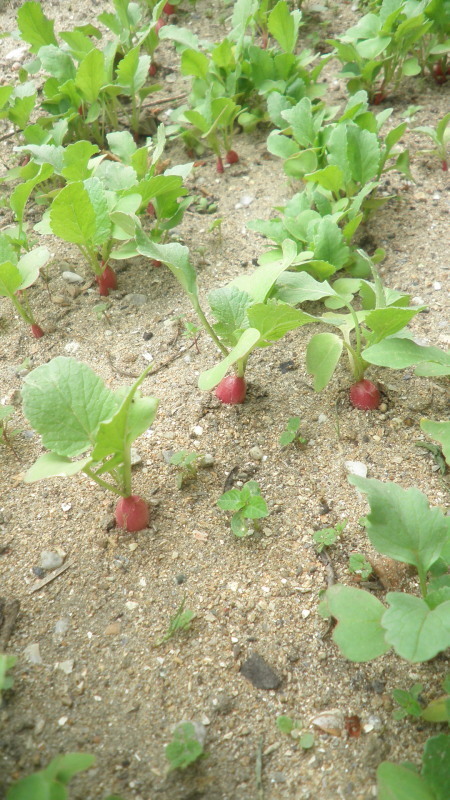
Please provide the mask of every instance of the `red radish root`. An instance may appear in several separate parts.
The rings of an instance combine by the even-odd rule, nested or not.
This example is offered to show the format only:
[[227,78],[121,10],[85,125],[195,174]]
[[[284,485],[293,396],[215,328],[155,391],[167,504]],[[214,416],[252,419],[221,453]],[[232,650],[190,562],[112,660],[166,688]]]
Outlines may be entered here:
[[163,9],[163,13],[164,13],[168,16],[174,14],[176,10],[176,6],[168,2],[164,5]]
[[244,402],[246,395],[246,383],[244,378],[236,376],[225,376],[215,389],[215,395],[222,403],[229,404],[239,404]]
[[44,336],[44,332],[41,327],[38,324],[34,323],[30,325],[31,329],[31,332],[34,338],[38,339]]
[[216,165],[216,169],[218,173],[223,173],[224,171],[224,167],[223,162],[221,157],[219,156],[217,159]]
[[113,269],[108,265],[107,265],[100,276],[96,276],[96,281],[99,287],[99,294],[102,296],[109,296],[109,290],[117,289],[117,280],[116,275]]
[[229,150],[226,155],[226,160],[228,164],[233,164],[238,162],[239,161],[239,157],[236,151],[232,150]]
[[374,410],[380,405],[381,397],[379,390],[375,384],[368,380],[364,379],[352,385],[350,389],[350,400],[353,406],[361,410]]
[[129,532],[134,532],[142,530],[148,527],[149,521],[149,509],[147,503],[137,495],[130,495],[129,497],[121,498],[117,504],[115,512],[115,517],[117,525]]

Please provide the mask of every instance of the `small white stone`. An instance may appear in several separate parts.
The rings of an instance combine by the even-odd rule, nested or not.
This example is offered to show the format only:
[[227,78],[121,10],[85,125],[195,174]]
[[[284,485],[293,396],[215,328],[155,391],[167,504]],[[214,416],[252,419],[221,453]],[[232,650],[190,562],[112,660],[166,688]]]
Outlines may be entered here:
[[193,429],[193,433],[197,436],[201,436],[203,433],[203,427],[199,425],[195,425]]
[[61,509],[65,512],[66,512],[70,511],[72,507],[71,503],[62,503],[61,505]]
[[72,342],[68,342],[64,347],[64,349],[67,353],[72,354],[76,353],[81,345],[77,342],[73,341]]
[[31,644],[26,647],[24,651],[24,656],[28,662],[35,665],[39,665],[43,663],[40,652],[40,647],[38,643],[34,643],[36,644]]
[[62,278],[67,282],[71,284],[83,283],[84,279],[83,277],[74,272],[70,271],[64,271],[62,274]]
[[68,659],[62,662],[57,662],[55,665],[55,669],[58,669],[68,675],[73,671],[74,661],[74,659]]
[[434,281],[432,285],[433,285],[433,289],[436,291],[438,291],[442,289],[442,285],[441,282],[437,281]]
[[67,723],[68,719],[68,717],[67,716],[63,716],[58,719],[58,725],[62,727],[63,726]]
[[152,354],[149,352],[144,352],[143,355],[143,357],[146,361],[151,362],[154,360]]
[[131,611],[135,610],[138,606],[139,605],[138,602],[132,601],[127,601],[125,604],[126,608]]
[[356,475],[365,478],[367,477],[367,466],[363,463],[359,461],[345,461],[344,464],[346,471],[350,474]]
[[327,420],[327,416],[324,414],[322,413],[318,415],[318,423],[321,424],[325,423]]
[[310,610],[308,609],[304,609],[301,611],[301,615],[303,619],[307,619],[310,614]]
[[246,194],[242,196],[241,195],[240,202],[243,207],[247,207],[251,205],[254,201],[255,197],[251,195]]
[[420,296],[416,296],[411,299],[411,304],[417,306],[424,305],[425,303],[424,299]]

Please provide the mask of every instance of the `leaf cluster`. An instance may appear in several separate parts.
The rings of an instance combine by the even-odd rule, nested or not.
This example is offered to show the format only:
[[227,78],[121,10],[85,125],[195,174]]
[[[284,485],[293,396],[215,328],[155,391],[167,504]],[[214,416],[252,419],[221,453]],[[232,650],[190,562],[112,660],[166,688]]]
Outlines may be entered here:
[[234,534],[238,537],[245,537],[251,535],[254,529],[249,527],[247,520],[256,520],[268,516],[269,512],[266,501],[261,495],[260,488],[256,481],[248,481],[243,485],[241,489],[232,489],[224,493],[217,501],[217,505],[223,510],[234,512],[231,519],[231,528]]

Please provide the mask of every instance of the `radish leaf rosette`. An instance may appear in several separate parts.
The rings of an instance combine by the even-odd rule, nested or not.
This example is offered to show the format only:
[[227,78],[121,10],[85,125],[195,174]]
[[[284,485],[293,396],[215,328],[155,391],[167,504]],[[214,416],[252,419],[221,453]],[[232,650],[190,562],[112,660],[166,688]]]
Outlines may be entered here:
[[25,483],[59,476],[71,476],[83,471],[88,477],[121,497],[116,510],[116,521],[128,531],[140,530],[148,525],[148,508],[145,502],[131,492],[131,446],[135,439],[152,425],[159,401],[153,397],[141,397],[138,389],[150,371],[151,365],[144,371],[131,388],[114,392],[108,389],[100,378],[85,364],[71,358],[58,357],[32,371],[24,380],[23,393],[24,413],[34,429],[42,436],[42,442],[48,449],[25,474]]

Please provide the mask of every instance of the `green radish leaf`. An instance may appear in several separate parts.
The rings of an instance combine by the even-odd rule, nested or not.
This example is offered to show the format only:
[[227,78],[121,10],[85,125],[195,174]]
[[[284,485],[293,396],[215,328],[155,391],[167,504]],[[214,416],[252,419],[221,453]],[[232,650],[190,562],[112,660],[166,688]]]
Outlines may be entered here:
[[60,174],[64,163],[64,147],[60,146],[45,144],[40,145],[28,144],[22,148],[27,152],[31,153],[33,160],[36,164],[46,165],[50,165],[53,167],[54,171]]
[[114,414],[118,403],[116,395],[106,388],[102,380],[87,365],[68,357],[56,357],[49,362],[33,370],[25,377],[22,390],[24,414],[32,426],[42,437],[43,445],[48,449],[61,456],[74,457],[84,452],[94,443],[96,433],[101,422]]
[[265,299],[279,276],[283,272],[292,264],[297,254],[297,248],[295,242],[289,239],[285,239],[282,244],[283,257],[258,267],[251,275],[241,275],[230,284],[250,295],[256,303],[262,303]]
[[23,255],[17,264],[17,268],[19,271],[22,279],[18,289],[21,290],[25,289],[32,285],[38,278],[40,269],[47,263],[51,256],[51,255],[47,248],[43,246],[35,249]]
[[168,39],[187,48],[197,51],[199,47],[198,38],[193,32],[186,28],[181,28],[177,25],[166,24],[159,30],[159,40]]
[[105,159],[100,161],[96,164],[95,171],[95,177],[100,180],[104,188],[109,192],[122,192],[137,186],[137,174],[133,167]]
[[156,244],[148,237],[144,233],[140,227],[136,231],[136,248],[139,253],[149,258],[158,260],[164,263],[170,269],[174,276],[189,295],[197,297],[197,290],[196,273],[189,260],[189,248],[178,243],[173,243],[161,245]]
[[267,150],[272,154],[284,159],[287,159],[298,155],[298,144],[289,137],[283,135],[276,131],[272,131],[267,138]]
[[109,215],[109,211],[107,197],[105,189],[99,178],[95,177],[91,177],[84,181],[84,187],[87,191],[94,214],[95,224],[95,230],[91,240],[94,245],[99,246],[107,242],[111,235],[112,225]]
[[305,181],[317,183],[322,187],[327,190],[338,196],[340,191],[344,186],[344,175],[341,168],[339,166],[330,164],[324,168],[303,176]]
[[219,336],[228,336],[233,334],[237,330],[242,327],[245,319],[247,310],[252,301],[248,294],[231,285],[211,291],[208,295],[208,301],[213,315],[219,324],[214,327]]
[[345,657],[351,661],[360,662],[371,660],[390,650],[390,645],[386,643],[385,633],[381,624],[381,620],[386,610],[385,606],[374,596],[365,591],[339,584],[335,584],[326,591],[325,602],[329,614],[337,619],[338,623],[333,633],[333,638]]
[[86,465],[91,461],[91,456],[75,461],[63,456],[60,456],[53,452],[48,452],[39,457],[35,463],[27,471],[24,478],[24,483],[31,483],[40,480],[55,477],[65,477],[74,475],[83,470]]
[[92,459],[97,462],[101,461],[109,455],[117,454],[122,456],[126,448],[130,446],[134,440],[150,427],[154,420],[158,405],[158,399],[151,397],[141,397],[136,394],[139,387],[152,368],[150,365],[141,375],[129,390],[123,400],[119,408],[111,419],[101,422],[95,437],[95,446],[92,452]]
[[425,744],[423,758],[423,766],[422,775],[434,792],[436,800],[447,800],[450,796],[450,770],[447,768],[450,763],[450,735],[442,733],[428,739]]
[[61,175],[65,178],[67,182],[86,179],[91,175],[92,171],[88,166],[88,163],[91,158],[99,149],[97,145],[87,141],[81,140],[69,145],[64,148],[63,157],[64,166],[61,170]]
[[254,305],[248,309],[247,314],[250,326],[259,330],[261,339],[258,346],[265,346],[280,339],[288,332],[306,324],[318,321],[314,317],[285,303],[277,303],[272,301],[268,303],[260,303]]
[[342,268],[346,263],[349,257],[350,249],[345,243],[342,231],[336,223],[328,217],[323,217],[318,224],[313,240],[314,244],[314,254],[316,259],[328,262],[333,265],[338,269]]
[[410,768],[397,764],[385,761],[378,766],[377,772],[378,800],[437,800],[435,794],[427,784],[424,779]]
[[361,128],[357,125],[351,124],[347,126],[347,156],[353,180],[363,185],[367,183],[377,176],[379,170],[380,160],[380,148],[377,135]]
[[15,294],[21,283],[22,279],[21,273],[15,265],[8,261],[0,264],[0,296],[10,297]]
[[237,344],[221,362],[212,368],[202,373],[199,378],[198,383],[199,390],[207,391],[213,389],[222,379],[233,364],[247,357],[257,344],[260,338],[260,332],[253,328],[248,328],[242,334]]
[[412,308],[392,307],[375,309],[369,312],[365,318],[366,325],[373,331],[374,344],[378,341],[394,334],[403,329],[408,323],[421,309],[420,307]]
[[77,774],[90,768],[95,762],[95,757],[86,753],[66,753],[56,756],[42,772],[48,780],[55,780],[65,785]]
[[115,155],[116,155],[126,164],[131,164],[131,160],[137,149],[137,146],[130,131],[124,130],[126,131],[117,131],[108,133],[106,137],[110,151]]
[[309,148],[315,145],[317,133],[317,122],[312,110],[312,106],[310,98],[304,97],[293,107],[282,112],[282,117],[286,120],[292,131],[292,134],[297,143],[303,148]]
[[181,58],[181,73],[184,75],[190,75],[204,79],[207,78],[209,67],[209,62],[207,57],[205,54],[192,49],[188,49],[183,51]]
[[49,164],[42,164],[40,167],[39,172],[32,178],[17,185],[11,194],[9,199],[9,203],[19,223],[23,221],[24,211],[27,202],[35,186],[49,178],[53,172],[53,167]]
[[54,34],[54,22],[46,17],[43,12],[40,2],[30,2],[22,3],[17,14],[17,23],[23,40],[32,45],[30,49],[32,53],[37,53],[40,47],[47,45],[57,45],[57,41]]
[[42,772],[38,772],[22,779],[9,788],[6,796],[6,800],[22,800],[25,798],[33,798],[33,800],[67,800],[67,793],[64,786],[50,782]]
[[385,596],[390,607],[383,615],[381,623],[384,629],[386,641],[390,643],[401,657],[415,663],[429,660],[450,646],[450,599],[431,610],[425,600],[416,596],[397,592],[390,592]]
[[130,96],[135,95],[144,84],[146,82],[151,61],[151,57],[147,55],[139,55],[140,47],[135,47],[127,53],[117,66],[117,85],[128,91]]
[[306,366],[308,373],[314,376],[314,389],[319,392],[328,384],[338,364],[343,348],[343,340],[335,334],[326,332],[314,335],[308,343],[306,355]]
[[443,549],[450,537],[450,518],[446,517],[438,507],[431,509],[425,495],[415,488],[406,490],[391,482],[384,483],[375,479],[368,479],[352,475],[347,479],[362,492],[367,494],[371,510],[365,518],[365,524],[368,537],[378,552],[392,558],[415,566],[419,572],[425,574],[431,566],[440,556]]
[[298,31],[302,16],[301,12],[297,10],[290,12],[288,5],[284,0],[279,0],[268,16],[267,21],[268,30],[278,43],[283,51],[287,53],[293,53],[297,42],[298,35]]
[[401,369],[424,362],[434,362],[442,366],[447,368],[450,374],[450,353],[433,346],[422,346],[407,338],[387,338],[380,342],[370,346],[363,351],[363,358],[373,364],[394,369]]
[[59,84],[63,84],[74,79],[76,73],[74,63],[70,55],[54,45],[47,45],[39,49],[39,58],[44,69],[57,80]]
[[444,421],[438,422],[426,419],[422,419],[420,423],[420,428],[433,439],[437,440],[441,445],[443,454],[448,465],[450,465],[450,421]]
[[98,99],[102,86],[107,83],[107,77],[104,54],[99,49],[92,49],[83,59],[79,65],[75,77],[75,84],[83,96],[83,100],[90,104],[95,102]]
[[308,301],[315,301],[331,296],[339,298],[335,291],[328,282],[316,280],[306,272],[287,272],[279,278],[277,283],[276,296],[280,299],[293,305]]
[[53,233],[65,241],[77,244],[84,244],[93,240],[96,232],[96,214],[87,190],[81,181],[77,181],[68,184],[62,189],[55,198],[50,208],[50,225]]

